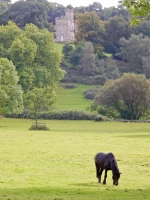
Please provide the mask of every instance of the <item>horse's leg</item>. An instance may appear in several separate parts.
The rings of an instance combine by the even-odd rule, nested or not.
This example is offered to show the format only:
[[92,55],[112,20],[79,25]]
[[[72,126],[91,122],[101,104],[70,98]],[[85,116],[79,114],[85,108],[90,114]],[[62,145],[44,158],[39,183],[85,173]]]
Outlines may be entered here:
[[101,177],[103,170],[101,167],[99,174],[99,183],[101,183]]
[[100,170],[100,166],[96,163],[95,162],[96,170],[96,176],[98,179],[98,183],[101,183],[101,177]]
[[107,169],[105,169],[105,173],[104,177],[103,184],[106,184],[107,173]]
[[96,163],[95,162],[96,170],[96,177],[99,178],[99,172],[100,168],[98,164]]

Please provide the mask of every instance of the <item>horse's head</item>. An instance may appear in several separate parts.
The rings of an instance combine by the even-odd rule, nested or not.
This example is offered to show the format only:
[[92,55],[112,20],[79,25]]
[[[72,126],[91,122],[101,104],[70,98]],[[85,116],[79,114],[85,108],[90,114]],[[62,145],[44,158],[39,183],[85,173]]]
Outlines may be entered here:
[[119,184],[118,181],[120,177],[120,174],[122,173],[115,173],[112,178],[113,180],[113,185],[117,186]]
[[113,180],[113,185],[117,186],[118,185],[118,181],[120,177],[121,172],[120,174],[119,169],[116,161],[115,158],[112,158],[111,163],[111,167],[113,174],[112,178]]

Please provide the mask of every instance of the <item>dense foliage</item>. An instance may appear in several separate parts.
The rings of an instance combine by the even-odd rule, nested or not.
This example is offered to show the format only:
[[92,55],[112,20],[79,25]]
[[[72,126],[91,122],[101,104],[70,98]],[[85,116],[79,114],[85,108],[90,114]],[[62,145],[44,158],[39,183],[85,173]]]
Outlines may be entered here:
[[[74,8],[71,5],[65,6],[45,0],[34,0],[18,1],[12,4],[10,0],[0,0],[0,59],[4,58],[9,62],[14,66],[14,70],[19,78],[15,84],[14,88],[20,87],[20,103],[22,100],[22,89],[24,93],[24,102],[25,108],[27,108],[35,114],[35,119],[38,113],[42,111],[49,110],[50,106],[55,102],[54,90],[57,83],[62,79],[63,82],[73,83],[94,84],[103,85],[107,80],[121,78],[123,74],[128,72],[140,74],[144,74],[146,78],[150,78],[150,56],[149,52],[150,40],[150,28],[149,30],[150,19],[148,15],[149,7],[149,3],[142,0],[136,1],[121,0],[122,4],[117,7],[103,8],[101,3],[95,2],[86,7],[83,6]],[[77,30],[75,34],[76,41],[72,44],[64,44],[62,52],[62,58],[56,49],[54,44],[55,20],[56,17],[64,16],[65,8],[74,9],[76,24],[77,22]],[[141,118],[141,114],[134,116],[129,112],[127,107],[122,108],[122,112],[112,105],[100,105],[98,109],[101,113],[109,115],[110,117],[119,116],[125,118]],[[140,16],[147,17],[137,26],[130,26],[131,15],[137,23],[141,20]],[[89,91],[86,95],[91,98],[95,97],[95,92]],[[7,109],[12,112],[18,112],[14,105],[14,109]],[[64,78],[64,72],[61,68],[65,69],[67,72]],[[5,68],[5,63],[3,62],[2,67]],[[143,114],[148,115],[143,110]],[[35,100],[40,99],[37,103]],[[35,109],[40,106],[40,109]],[[4,103],[2,107],[4,108]]]
[[[54,103],[54,89],[56,85],[64,75],[64,71],[60,69],[59,64],[60,66],[60,56],[54,46],[54,39],[53,34],[46,29],[41,30],[33,24],[27,24],[24,30],[22,30],[16,25],[11,21],[5,26],[0,26],[0,49],[1,49],[0,53],[1,57],[5,57],[13,62],[15,66],[18,73],[19,78],[17,80],[22,87],[24,94],[24,102],[29,102],[25,104],[25,108],[29,108],[35,115],[35,120],[36,118],[37,112],[42,111],[45,109],[49,110],[50,106]],[[4,75],[2,74],[0,81],[1,83]],[[2,67],[4,67],[6,63],[2,63]],[[10,94],[9,98],[13,99]],[[14,91],[14,95],[18,95]],[[12,110],[9,107],[8,110]],[[14,74],[14,79],[15,75],[13,72],[12,75]],[[4,105],[1,107],[4,108]],[[18,91],[19,94],[19,88]]]
[[98,52],[102,50],[102,44],[103,40],[102,37],[104,33],[104,29],[105,30],[103,21],[100,20],[98,16],[95,12],[85,12],[84,14],[80,14],[76,15],[77,19],[77,23],[78,31],[77,31],[75,36],[77,41],[86,40],[88,42],[92,42],[94,46],[95,50],[95,52]]
[[133,24],[139,24],[142,19],[142,17],[147,17],[145,16],[149,15],[150,8],[150,4],[148,0],[144,1],[146,0],[121,0],[119,1],[126,7],[127,7],[130,12],[132,16],[133,22]]
[[21,86],[18,84],[19,78],[16,70],[15,67],[12,62],[5,58],[0,58],[0,114],[20,113],[23,111],[23,92]]
[[139,75],[130,73],[126,74],[125,74],[120,78],[113,81],[107,81],[104,86],[100,88],[98,96],[95,99],[95,103],[101,105],[107,106],[108,107],[112,107],[117,110],[120,115],[121,118],[126,119],[130,119],[137,120],[148,115],[149,114],[150,104],[150,81],[146,79],[147,78],[143,75]]

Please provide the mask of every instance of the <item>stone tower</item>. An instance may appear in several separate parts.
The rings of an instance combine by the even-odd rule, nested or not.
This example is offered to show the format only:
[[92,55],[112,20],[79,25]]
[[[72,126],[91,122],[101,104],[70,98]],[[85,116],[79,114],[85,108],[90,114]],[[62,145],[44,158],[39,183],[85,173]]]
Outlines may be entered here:
[[55,29],[56,27],[56,41],[74,41],[75,25],[73,11],[73,9],[66,9],[65,14],[65,16],[58,17],[57,16],[55,20],[56,22]]

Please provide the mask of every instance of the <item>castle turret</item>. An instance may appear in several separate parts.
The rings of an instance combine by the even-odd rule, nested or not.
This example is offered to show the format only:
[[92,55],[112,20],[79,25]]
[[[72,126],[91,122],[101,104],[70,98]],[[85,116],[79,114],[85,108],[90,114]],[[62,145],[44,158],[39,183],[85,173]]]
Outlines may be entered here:
[[75,24],[74,20],[73,9],[67,9],[65,12],[65,16],[58,17],[54,20],[56,20],[56,27],[55,25],[56,31],[56,41],[72,41],[74,40]]
[[73,9],[68,9],[65,11],[65,15],[69,20],[74,21]]

